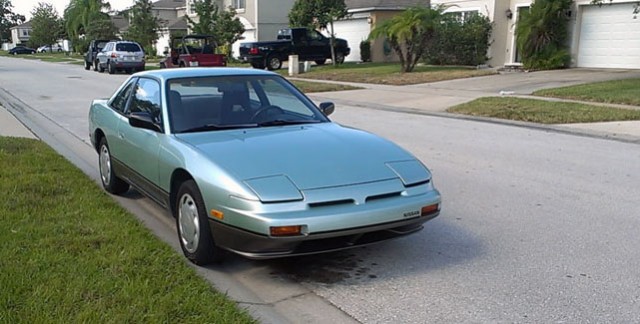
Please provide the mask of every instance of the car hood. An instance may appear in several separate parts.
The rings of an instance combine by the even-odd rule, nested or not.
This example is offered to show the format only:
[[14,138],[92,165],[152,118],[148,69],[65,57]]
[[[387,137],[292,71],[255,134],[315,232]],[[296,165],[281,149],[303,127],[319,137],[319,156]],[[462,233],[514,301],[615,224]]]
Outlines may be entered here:
[[394,163],[406,161],[413,164],[412,175],[415,179],[416,169],[421,182],[431,177],[426,169],[411,155],[391,142],[366,132],[341,126],[333,123],[261,128],[200,133],[177,134],[176,137],[194,147],[214,163],[242,181],[279,177],[287,178],[298,189],[303,190],[341,186],[402,178],[398,173],[398,167],[394,167]]

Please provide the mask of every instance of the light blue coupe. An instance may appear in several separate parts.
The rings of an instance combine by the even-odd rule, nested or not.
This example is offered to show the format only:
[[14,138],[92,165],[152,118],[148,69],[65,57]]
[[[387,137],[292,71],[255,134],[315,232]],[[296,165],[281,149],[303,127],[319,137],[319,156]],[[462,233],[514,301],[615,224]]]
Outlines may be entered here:
[[131,186],[171,211],[176,219],[179,241],[186,257],[193,262],[201,265],[220,260],[226,250],[255,260],[338,250],[368,244],[417,232],[425,222],[440,213],[440,195],[433,185],[430,172],[419,160],[393,143],[372,134],[333,123],[326,117],[334,111],[333,103],[322,103],[318,107],[284,78],[274,73],[252,69],[208,68],[188,68],[142,72],[131,76],[110,99],[93,101],[89,114],[91,140],[99,155],[99,168],[103,186],[109,193],[122,194]]

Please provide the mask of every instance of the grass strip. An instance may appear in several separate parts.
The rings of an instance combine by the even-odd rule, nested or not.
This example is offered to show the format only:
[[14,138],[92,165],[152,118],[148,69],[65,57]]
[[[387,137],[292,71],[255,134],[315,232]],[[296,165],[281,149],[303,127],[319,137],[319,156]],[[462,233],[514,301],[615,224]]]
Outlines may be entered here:
[[508,97],[485,97],[463,104],[449,108],[448,112],[467,115],[489,117],[512,120],[548,124],[584,123],[614,121],[640,120],[640,110],[623,109],[568,102],[555,102],[542,100]]
[[[472,67],[450,66],[437,66],[421,65],[417,66],[413,72],[407,73],[400,72],[400,63],[365,63],[361,64],[351,63],[346,63],[335,67],[329,64],[322,66],[312,66],[310,72],[298,75],[302,78],[309,78],[314,79],[376,84],[399,85],[417,84],[464,78],[481,76],[495,74],[495,70],[480,70]],[[281,69],[279,73],[288,73]]]
[[92,181],[79,170],[40,141],[35,140],[0,137],[0,208],[2,217],[0,224],[0,323],[43,323],[47,322],[70,323],[139,323],[154,322],[177,323],[248,323],[255,322],[245,312],[222,294],[215,291],[188,266],[182,256],[160,241],[134,217],[118,205]]
[[542,90],[534,92],[535,95],[595,102],[621,104],[640,106],[640,97],[639,93],[640,85],[640,79],[629,79],[599,82],[581,85]]

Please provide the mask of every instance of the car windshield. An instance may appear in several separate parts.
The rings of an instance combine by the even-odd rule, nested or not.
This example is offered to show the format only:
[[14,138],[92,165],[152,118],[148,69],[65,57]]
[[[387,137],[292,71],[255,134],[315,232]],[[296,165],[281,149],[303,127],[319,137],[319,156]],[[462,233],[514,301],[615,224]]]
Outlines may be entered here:
[[116,46],[116,51],[131,52],[139,52],[141,51],[140,47],[136,44],[132,43],[117,43]]
[[320,123],[329,121],[325,115],[318,110],[310,100],[305,97],[302,93],[280,76],[218,76],[214,77],[185,78],[169,80],[167,87],[167,98],[171,127],[174,133],[179,133],[226,130],[239,128],[272,127],[296,124]]

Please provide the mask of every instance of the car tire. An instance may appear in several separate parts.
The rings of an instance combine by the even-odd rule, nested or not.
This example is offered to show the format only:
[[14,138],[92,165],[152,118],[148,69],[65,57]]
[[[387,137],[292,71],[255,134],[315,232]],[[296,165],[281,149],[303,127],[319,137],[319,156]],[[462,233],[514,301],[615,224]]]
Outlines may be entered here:
[[262,71],[265,67],[265,66],[264,62],[258,61],[253,61],[250,63],[252,67],[256,69],[261,69]]
[[160,65],[160,69],[165,69],[166,68],[166,64],[164,62],[160,62],[159,67]]
[[268,70],[277,70],[281,68],[282,64],[282,60],[276,55],[270,55],[267,59],[266,61]]
[[194,180],[186,180],[179,188],[174,206],[174,214],[180,246],[186,258],[196,265],[205,265],[222,260],[224,251],[215,245],[209,224],[207,214],[202,196]]
[[324,65],[326,63],[326,59],[321,59],[323,60],[317,60],[314,62],[318,65]]
[[14,56],[18,54],[17,52],[13,52],[13,54]]
[[100,140],[98,151],[99,155],[99,164],[100,178],[104,189],[108,192],[117,195],[121,194],[129,190],[129,184],[124,181],[117,176],[112,167],[112,163],[109,146],[105,137]]
[[108,73],[111,74],[115,74],[116,72],[115,66],[114,66],[112,62],[108,62],[107,65]]
[[336,63],[339,64],[343,64],[345,60],[345,56],[343,52],[337,52],[335,53]]
[[184,68],[186,66],[184,62],[180,62],[179,65],[180,68]]
[[31,54],[35,54],[37,52],[33,50],[29,53]]
[[84,63],[85,70],[90,70],[91,68],[91,63],[86,61],[86,59]]

